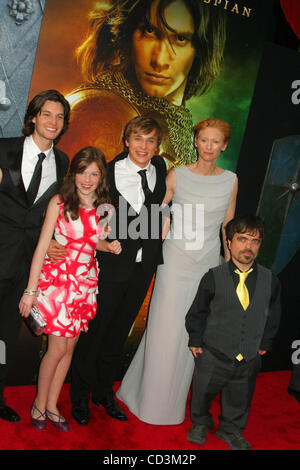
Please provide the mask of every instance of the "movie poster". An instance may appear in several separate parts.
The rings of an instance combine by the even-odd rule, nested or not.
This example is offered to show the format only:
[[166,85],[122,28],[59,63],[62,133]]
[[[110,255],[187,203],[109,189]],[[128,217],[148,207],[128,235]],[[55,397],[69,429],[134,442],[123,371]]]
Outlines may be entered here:
[[[72,107],[72,113],[69,130],[57,145],[72,158],[80,148],[90,145],[101,148],[109,161],[124,149],[122,135],[124,126],[131,118],[142,114],[157,118],[164,131],[164,138],[159,151],[169,168],[186,164],[195,161],[197,157],[193,141],[193,127],[198,121],[211,117],[223,119],[231,124],[232,130],[230,143],[218,163],[222,168],[235,171],[246,125],[264,42],[271,34],[273,0],[268,0],[108,0],[47,0],[44,13],[28,100],[42,90],[54,88],[66,95]],[[125,367],[129,363],[144,329],[151,292],[151,287],[129,337],[127,344]]]
[[[235,170],[261,55],[262,46],[268,32],[272,10],[272,1],[190,0],[186,6],[183,0],[172,2],[167,10],[160,10],[162,4],[171,2],[125,0],[111,1],[78,0],[75,5],[72,0],[52,0],[46,3],[29,98],[42,89],[56,88],[68,96],[73,108],[73,115],[69,131],[60,142],[60,147],[72,157],[77,150],[87,144],[99,146],[110,160],[123,149],[122,133],[124,125],[137,114],[150,114],[159,120],[166,132],[166,136],[160,150],[164,156],[169,167],[176,166],[193,161],[196,157],[192,136],[192,127],[199,120],[212,116],[228,120],[232,126],[232,138],[222,162],[224,168]],[[169,44],[159,40],[164,28],[169,38]],[[195,33],[195,46],[191,47],[190,42]],[[194,31],[193,19],[198,32]]]

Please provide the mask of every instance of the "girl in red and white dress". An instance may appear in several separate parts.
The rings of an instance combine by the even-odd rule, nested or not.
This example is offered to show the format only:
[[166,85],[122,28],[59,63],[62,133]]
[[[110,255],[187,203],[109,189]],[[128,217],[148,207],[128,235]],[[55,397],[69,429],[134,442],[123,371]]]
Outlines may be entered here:
[[[109,243],[104,239],[106,234],[103,225],[99,224],[99,206],[109,209],[110,200],[106,175],[106,161],[102,152],[92,147],[86,147],[78,152],[71,162],[70,170],[61,188],[60,193],[50,200],[38,244],[33,257],[28,284],[18,306],[22,317],[28,317],[32,305],[36,305],[47,323],[45,331],[48,336],[48,348],[41,362],[36,397],[31,409],[31,422],[38,429],[44,429],[47,417],[58,429],[69,431],[69,424],[60,414],[57,408],[57,402],[70,365],[74,348],[80,333],[88,331],[88,322],[96,315],[97,304],[96,299],[98,280],[98,268],[94,249],[119,254],[122,250],[118,240]],[[46,254],[54,231],[55,241],[63,245],[67,255],[58,261],[51,261]]]

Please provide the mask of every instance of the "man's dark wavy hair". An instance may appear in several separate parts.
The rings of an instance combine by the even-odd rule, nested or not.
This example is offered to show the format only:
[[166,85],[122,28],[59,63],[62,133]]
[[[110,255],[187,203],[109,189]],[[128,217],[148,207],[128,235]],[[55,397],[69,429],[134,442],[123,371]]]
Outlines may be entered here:
[[23,130],[22,131],[24,136],[32,135],[34,131],[35,125],[32,121],[40,112],[42,108],[46,101],[52,101],[61,103],[63,107],[64,111],[64,123],[63,128],[61,132],[58,137],[54,140],[54,144],[56,144],[60,138],[66,131],[68,129],[70,114],[70,107],[69,103],[61,93],[56,90],[47,90],[41,92],[34,97],[30,102],[27,108],[24,120]]
[[229,222],[227,224],[225,228],[226,236],[227,240],[233,241],[232,240],[235,233],[248,233],[253,234],[258,232],[262,241],[265,236],[265,229],[263,220],[258,216],[250,214],[251,215],[244,215],[238,216],[233,219]]

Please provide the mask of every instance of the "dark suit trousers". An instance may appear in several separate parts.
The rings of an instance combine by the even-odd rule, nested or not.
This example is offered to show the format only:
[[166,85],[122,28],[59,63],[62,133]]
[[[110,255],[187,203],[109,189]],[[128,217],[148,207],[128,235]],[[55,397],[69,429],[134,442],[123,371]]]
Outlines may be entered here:
[[256,378],[261,366],[261,357],[259,356],[248,362],[240,365],[234,362],[220,360],[204,348],[203,354],[197,356],[195,360],[195,367],[193,381],[191,408],[191,418],[193,423],[202,424],[207,425],[210,429],[214,429],[214,422],[210,410],[214,398],[221,392],[221,414],[219,420],[219,428],[228,433],[232,433],[241,432],[246,426],[254,391]]
[[96,316],[89,324],[89,329],[87,333],[81,333],[77,344],[72,363],[71,396],[72,402],[77,403],[80,399],[89,400],[90,391],[95,399],[100,399],[111,394],[119,365],[122,358],[124,346],[133,323],[141,307],[148,290],[153,274],[145,274],[142,270],[141,263],[136,263],[135,267],[128,280],[121,282],[108,282],[100,280],[99,284],[98,307]]
[[2,358],[0,366],[0,403],[3,399],[4,387],[8,369],[20,328],[22,322],[22,318],[19,313],[18,305],[23,292],[27,285],[29,270],[28,262],[24,260],[19,259],[15,266],[11,266],[10,268],[14,267],[14,273],[10,273],[10,276],[6,279],[0,279],[0,335],[1,345],[5,344],[5,358]]

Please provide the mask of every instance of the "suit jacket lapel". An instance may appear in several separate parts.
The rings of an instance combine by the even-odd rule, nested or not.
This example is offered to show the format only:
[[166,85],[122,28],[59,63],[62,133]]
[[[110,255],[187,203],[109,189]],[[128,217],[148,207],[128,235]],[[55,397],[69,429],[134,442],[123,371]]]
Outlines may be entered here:
[[58,152],[56,148],[54,148],[54,151],[56,163],[56,176],[57,182],[61,182],[63,180],[64,176],[63,167],[61,159]]
[[117,189],[116,187],[115,176],[115,160],[111,161],[108,167],[108,171],[107,173],[109,185],[110,193],[110,195],[113,201],[117,202],[119,197],[121,195]]
[[[159,187],[160,187],[161,183],[161,177],[162,175],[156,162],[155,158],[154,157],[151,161],[152,165],[155,167],[156,175],[156,180],[154,189],[152,195],[156,194]],[[165,180],[165,177],[164,178]]]
[[26,193],[22,177],[21,170],[22,164],[23,150],[24,138],[20,138],[17,142],[16,148],[13,150],[8,152],[8,160],[11,160],[13,163],[8,169],[13,185],[18,195],[24,206],[28,206]]
[[48,188],[42,195],[41,197],[34,202],[33,206],[41,204],[46,199],[48,199],[49,200],[52,196],[53,195],[57,193],[59,187],[58,182],[53,182]]
[[127,153],[125,152],[119,155],[113,160],[110,162],[108,170],[108,178],[110,189],[110,194],[113,201],[118,205],[119,205],[119,198],[122,197],[124,201],[126,201],[128,207],[129,207],[136,213],[134,209],[127,200],[118,190],[116,186],[115,175],[115,163],[127,157]]

